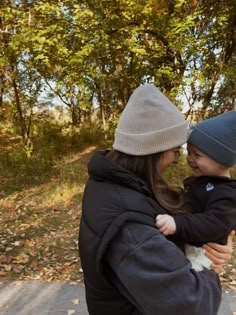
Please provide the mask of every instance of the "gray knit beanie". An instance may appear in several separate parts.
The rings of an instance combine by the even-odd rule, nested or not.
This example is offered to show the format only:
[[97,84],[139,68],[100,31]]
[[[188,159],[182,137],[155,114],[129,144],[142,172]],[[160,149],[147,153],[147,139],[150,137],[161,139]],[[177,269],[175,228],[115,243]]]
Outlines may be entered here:
[[227,167],[230,167],[236,164],[236,111],[229,111],[222,114],[212,118],[206,120],[196,125],[191,128],[189,137],[187,142],[193,145],[202,152],[214,160]]
[[114,149],[127,154],[139,156],[152,154],[165,151],[179,146],[187,141],[187,127],[188,125],[183,116],[176,106],[166,97],[161,92],[154,84],[148,84],[142,85],[135,89],[119,119],[118,125],[115,131],[115,140],[113,146]]

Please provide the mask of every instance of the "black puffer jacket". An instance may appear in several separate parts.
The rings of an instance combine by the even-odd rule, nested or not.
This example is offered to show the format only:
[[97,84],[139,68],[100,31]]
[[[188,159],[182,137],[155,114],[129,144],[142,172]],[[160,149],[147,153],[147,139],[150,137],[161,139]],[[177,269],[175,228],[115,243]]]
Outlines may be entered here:
[[156,202],[144,182],[133,174],[118,166],[112,161],[105,157],[105,153],[97,152],[92,158],[89,164],[89,179],[84,192],[82,215],[79,240],[81,262],[84,274],[87,304],[90,315],[139,315],[143,314],[154,315],[216,315],[221,296],[221,290],[217,275],[212,271],[203,271],[198,273],[191,269],[191,265],[184,255],[182,251],[164,237],[155,226],[155,216],[159,213],[165,213]]

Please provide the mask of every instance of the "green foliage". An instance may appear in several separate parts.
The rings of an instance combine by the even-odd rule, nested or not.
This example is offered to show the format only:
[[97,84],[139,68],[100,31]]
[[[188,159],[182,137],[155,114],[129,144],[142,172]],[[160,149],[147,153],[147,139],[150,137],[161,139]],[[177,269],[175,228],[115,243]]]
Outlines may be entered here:
[[42,184],[48,175],[48,172],[51,168],[53,164],[52,154],[48,154],[45,149],[33,155],[33,157],[29,159],[22,144],[8,151],[2,152],[0,154],[1,163],[0,168],[0,172],[1,176],[4,180],[2,184],[6,181],[8,182],[7,190],[20,190],[25,188],[30,185]]
[[191,170],[188,165],[186,160],[186,156],[185,154],[181,154],[179,159],[179,163],[177,165],[173,165],[169,168],[167,170],[165,173],[165,177],[166,181],[172,185],[180,187],[183,187],[183,180],[187,177],[191,175]]
[[33,135],[34,149],[36,152],[40,152],[40,155],[44,149],[44,147],[47,152],[46,154],[48,159],[49,157],[50,159],[50,154],[53,161],[58,155],[59,155],[63,153],[65,149],[64,146],[66,141],[66,137],[62,132],[62,127],[58,124],[56,124],[50,121],[51,120],[47,120],[42,123],[43,122],[36,122],[34,128]]
[[92,122],[83,125],[79,128],[72,128],[69,132],[68,136],[70,142],[72,146],[76,146],[81,149],[82,147],[86,147],[88,145],[98,145],[105,141],[105,136],[104,131],[101,126],[102,125],[97,122]]
[[[51,122],[50,119],[43,124],[36,123],[34,127],[32,139],[33,151],[31,155],[28,155],[23,144],[20,141],[20,137],[13,137],[9,134],[2,135],[0,138],[1,149],[0,156],[0,176],[2,183],[0,190],[3,189],[8,191],[21,190],[28,187],[41,184],[48,180],[49,177],[54,175],[57,165],[68,152],[74,152],[81,151],[89,145],[98,145],[106,147],[110,143],[105,139],[104,134],[99,125],[95,123],[78,128],[63,128],[59,125]],[[7,189],[5,184],[7,181]]]
[[236,179],[236,167],[234,167],[230,170],[230,174],[232,178]]
[[[32,137],[38,111],[44,106],[48,106],[53,94],[68,110],[74,128],[80,128],[85,122],[89,124],[96,107],[98,108],[103,131],[109,132],[112,120],[116,120],[118,114],[124,108],[133,89],[142,82],[153,81],[173,100],[185,94],[191,111],[198,104],[202,104],[200,119],[225,109],[234,109],[236,92],[235,83],[235,1],[231,0],[210,1],[180,0],[175,1],[153,0],[143,1],[127,0],[95,2],[88,0],[74,2],[69,0],[62,2],[57,0],[49,2],[42,1],[20,2],[13,1],[1,5],[0,34],[0,82],[1,86],[0,97],[0,111],[4,103],[10,102],[14,108],[15,115],[14,120],[17,134],[21,135],[25,143]],[[42,102],[42,95],[50,101]]]

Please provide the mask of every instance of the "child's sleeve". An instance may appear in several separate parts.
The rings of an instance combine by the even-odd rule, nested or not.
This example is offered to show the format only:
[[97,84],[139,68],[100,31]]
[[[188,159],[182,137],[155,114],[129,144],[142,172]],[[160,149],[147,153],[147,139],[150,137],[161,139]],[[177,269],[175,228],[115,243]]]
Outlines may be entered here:
[[194,214],[181,215],[175,216],[176,230],[175,236],[178,240],[198,246],[208,242],[214,242],[222,244],[226,243],[228,235],[232,229],[235,229],[236,225],[236,205],[235,190],[231,187],[226,187],[223,191],[216,189],[209,199],[205,212],[193,213]]

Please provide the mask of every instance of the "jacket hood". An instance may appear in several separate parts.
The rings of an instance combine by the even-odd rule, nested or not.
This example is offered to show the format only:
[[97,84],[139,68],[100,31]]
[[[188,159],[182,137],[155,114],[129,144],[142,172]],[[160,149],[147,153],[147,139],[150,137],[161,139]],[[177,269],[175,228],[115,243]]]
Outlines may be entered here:
[[88,163],[88,172],[90,177],[98,181],[109,181],[117,184],[122,185],[140,192],[146,195],[151,196],[153,195],[151,191],[148,187],[146,182],[133,173],[120,166],[106,156],[109,151],[96,151]]

